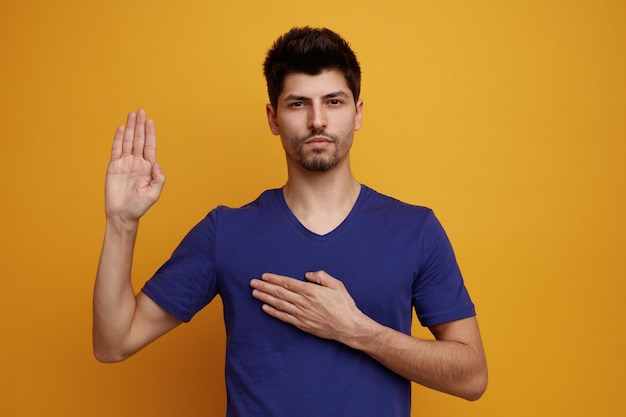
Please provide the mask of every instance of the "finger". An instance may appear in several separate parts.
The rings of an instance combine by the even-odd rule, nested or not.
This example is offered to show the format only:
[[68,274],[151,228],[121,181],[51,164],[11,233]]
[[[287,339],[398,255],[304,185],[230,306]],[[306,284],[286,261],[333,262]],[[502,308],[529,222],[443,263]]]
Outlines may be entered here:
[[152,163],[156,163],[156,131],[154,121],[149,118],[146,122],[146,128],[145,133],[146,135],[143,155],[145,159]]
[[269,304],[263,304],[262,310],[269,315],[286,323],[296,326],[298,326],[299,322],[297,317],[287,312],[280,310],[273,306]]
[[263,303],[264,305],[268,305],[275,309],[284,311],[286,307],[287,302],[286,301],[276,297],[260,288],[255,288],[252,292],[252,296]]
[[302,295],[296,290],[281,285],[276,283],[272,283],[262,280],[253,279],[250,284],[253,289],[252,295],[256,298],[266,303],[277,306],[277,303],[286,302],[291,304],[296,303],[302,298]]
[[124,126],[119,126],[117,127],[112,146],[111,157],[111,161],[113,161],[120,158],[122,154],[122,143],[125,129]]
[[133,154],[137,156],[143,157],[144,150],[145,136],[146,113],[143,109],[139,109],[136,116],[136,122],[134,135],[133,140]]
[[288,291],[300,294],[306,291],[307,287],[307,283],[306,283],[301,280],[286,276],[279,275],[271,273],[264,273],[261,277],[262,282],[268,283],[273,285],[284,289]]
[[291,314],[293,314],[296,309],[294,304],[280,297],[264,291],[259,289],[254,289],[252,292],[252,296],[256,299],[260,301],[266,306],[271,306],[272,309],[275,310]]
[[281,302],[285,302],[286,301],[279,299],[281,298],[276,297],[268,292],[264,291],[261,289],[254,289],[252,292],[252,296],[258,300],[270,305],[275,306]]
[[136,113],[132,112],[128,114],[126,126],[123,138],[122,147],[122,155],[130,155],[132,152],[133,140],[136,121]]
[[266,295],[269,296],[276,296],[280,292],[285,293],[289,291],[278,284],[269,282],[264,280],[256,279],[252,279],[250,282],[250,286],[254,289],[253,294],[256,298],[260,299]]

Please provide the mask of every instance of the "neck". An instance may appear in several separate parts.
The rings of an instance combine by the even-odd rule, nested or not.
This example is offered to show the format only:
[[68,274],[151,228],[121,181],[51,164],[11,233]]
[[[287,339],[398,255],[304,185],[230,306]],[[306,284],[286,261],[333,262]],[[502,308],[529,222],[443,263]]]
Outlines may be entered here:
[[352,209],[358,197],[361,187],[352,174],[348,162],[347,166],[338,166],[326,172],[311,172],[304,170],[300,167],[289,167],[289,178],[283,189],[286,202],[293,213],[304,226],[313,232],[321,235],[326,234],[335,229],[345,219]]

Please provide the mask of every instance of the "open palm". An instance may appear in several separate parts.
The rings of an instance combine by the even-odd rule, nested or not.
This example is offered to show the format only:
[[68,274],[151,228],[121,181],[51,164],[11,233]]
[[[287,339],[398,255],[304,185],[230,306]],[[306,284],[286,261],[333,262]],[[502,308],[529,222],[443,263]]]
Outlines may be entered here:
[[129,113],[125,127],[119,126],[114,137],[111,155],[106,177],[105,194],[105,208],[107,216],[119,218],[126,221],[136,221],[157,201],[165,182],[165,178],[159,165],[156,161],[156,135],[154,121],[146,119],[145,111],[139,110],[135,113]]

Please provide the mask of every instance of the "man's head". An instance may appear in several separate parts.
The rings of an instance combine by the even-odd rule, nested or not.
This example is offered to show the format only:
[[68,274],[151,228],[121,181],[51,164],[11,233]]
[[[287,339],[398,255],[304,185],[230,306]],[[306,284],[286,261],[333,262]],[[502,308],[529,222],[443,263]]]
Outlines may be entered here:
[[302,28],[294,28],[277,39],[272,48],[268,51],[264,65],[264,74],[266,79],[270,104],[276,109],[278,98],[282,90],[285,76],[292,73],[302,73],[312,75],[319,75],[325,70],[339,70],[343,75],[356,103],[360,94],[360,80],[361,76],[359,63],[354,53],[346,41],[337,34],[326,28],[316,28],[304,27]]

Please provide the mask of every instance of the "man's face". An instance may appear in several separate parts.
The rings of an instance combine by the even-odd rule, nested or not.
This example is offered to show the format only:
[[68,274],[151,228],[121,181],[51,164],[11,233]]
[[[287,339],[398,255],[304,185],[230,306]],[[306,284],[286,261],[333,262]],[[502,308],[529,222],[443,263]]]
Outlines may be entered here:
[[294,161],[307,170],[322,172],[335,168],[348,154],[352,143],[354,132],[361,127],[362,101],[356,103],[342,73],[333,69],[317,75],[310,75],[302,73],[295,73],[287,75],[275,109],[271,105],[267,105],[267,116],[272,133],[280,136],[288,159]]

